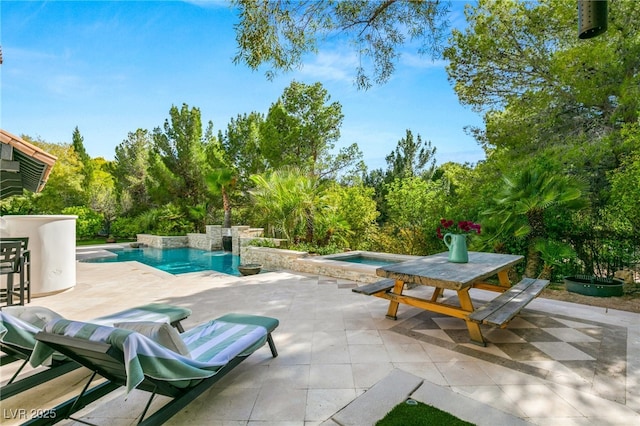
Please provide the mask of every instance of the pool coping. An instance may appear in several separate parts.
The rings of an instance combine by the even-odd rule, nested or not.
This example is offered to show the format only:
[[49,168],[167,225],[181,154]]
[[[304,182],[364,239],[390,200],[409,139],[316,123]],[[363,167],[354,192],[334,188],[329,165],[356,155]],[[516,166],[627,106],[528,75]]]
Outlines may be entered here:
[[[413,260],[420,258],[420,256],[377,252],[358,250],[344,252],[311,258],[314,259],[323,259],[337,261],[342,258],[357,257],[366,257],[375,259],[396,261],[401,262]],[[374,266],[377,268],[380,266],[371,265],[367,266]],[[346,262],[350,264],[354,262]]]
[[389,260],[396,260],[400,262],[408,261],[418,259],[420,256],[407,255],[364,251],[351,251],[323,256],[312,256],[298,259],[297,264],[303,265],[301,269],[305,272],[308,272],[361,282],[370,283],[383,279],[376,274],[376,270],[380,268],[380,265],[370,265],[339,260],[342,258],[359,256]]

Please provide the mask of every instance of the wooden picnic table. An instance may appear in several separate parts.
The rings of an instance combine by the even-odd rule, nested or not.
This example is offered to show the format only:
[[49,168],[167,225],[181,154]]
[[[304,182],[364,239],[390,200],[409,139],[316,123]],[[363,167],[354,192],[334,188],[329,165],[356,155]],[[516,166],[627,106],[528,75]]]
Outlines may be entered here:
[[[485,342],[480,329],[480,323],[503,326],[534,298],[549,284],[547,280],[525,279],[512,288],[507,271],[522,260],[524,256],[478,252],[469,252],[469,263],[454,263],[447,261],[448,253],[444,252],[418,259],[385,266],[377,269],[376,274],[387,279],[353,290],[357,292],[390,300],[387,317],[391,319],[396,319],[399,304],[404,304],[465,320],[472,342],[484,346]],[[495,299],[479,309],[475,309],[469,294],[471,287],[502,293]],[[430,300],[420,298],[404,294],[405,284],[415,284],[435,287]],[[437,300],[445,289],[455,290],[458,296],[459,306]],[[498,284],[492,284],[484,280],[497,275]]]

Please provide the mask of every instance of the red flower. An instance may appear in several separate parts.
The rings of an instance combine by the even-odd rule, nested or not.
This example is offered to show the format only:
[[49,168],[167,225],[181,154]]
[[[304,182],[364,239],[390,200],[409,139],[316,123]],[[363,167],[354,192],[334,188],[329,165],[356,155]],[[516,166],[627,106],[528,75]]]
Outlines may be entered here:
[[456,227],[454,227],[454,221],[442,218],[440,221],[442,228],[439,226],[436,233],[439,239],[443,239],[444,237],[442,230],[443,229],[448,232],[455,233],[472,233],[481,234],[481,225],[470,221],[459,221]]

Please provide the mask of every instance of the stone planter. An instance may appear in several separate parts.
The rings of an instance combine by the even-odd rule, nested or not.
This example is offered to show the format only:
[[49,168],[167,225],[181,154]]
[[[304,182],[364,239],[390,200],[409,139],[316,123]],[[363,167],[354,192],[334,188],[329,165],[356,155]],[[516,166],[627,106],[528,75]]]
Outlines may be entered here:
[[261,271],[262,265],[260,264],[244,264],[238,266],[238,271],[244,276],[257,274]]
[[564,277],[565,287],[567,291],[584,295],[600,297],[622,296],[624,281],[617,279],[610,279],[584,275]]

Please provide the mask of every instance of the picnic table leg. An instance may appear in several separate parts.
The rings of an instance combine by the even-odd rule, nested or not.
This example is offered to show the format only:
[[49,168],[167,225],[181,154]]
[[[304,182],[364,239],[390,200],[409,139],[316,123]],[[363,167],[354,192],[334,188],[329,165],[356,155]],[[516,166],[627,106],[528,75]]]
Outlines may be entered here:
[[439,287],[435,287],[434,290],[434,291],[431,297],[431,302],[437,302],[438,297],[439,297],[442,295],[443,291],[443,289]]
[[[397,318],[397,313],[399,302],[391,300],[389,306],[388,311],[385,318],[396,320]],[[402,295],[403,290],[404,286],[404,282],[396,279],[394,287],[391,293],[399,295]]]
[[[482,346],[486,346],[479,324],[469,320],[465,320],[469,333],[472,343]],[[464,311],[473,312],[474,309],[469,293],[470,288],[466,288],[457,291],[461,307]]]
[[509,287],[511,286],[511,282],[509,278],[509,271],[507,270],[503,270],[498,272],[498,277],[499,283],[501,287]]

